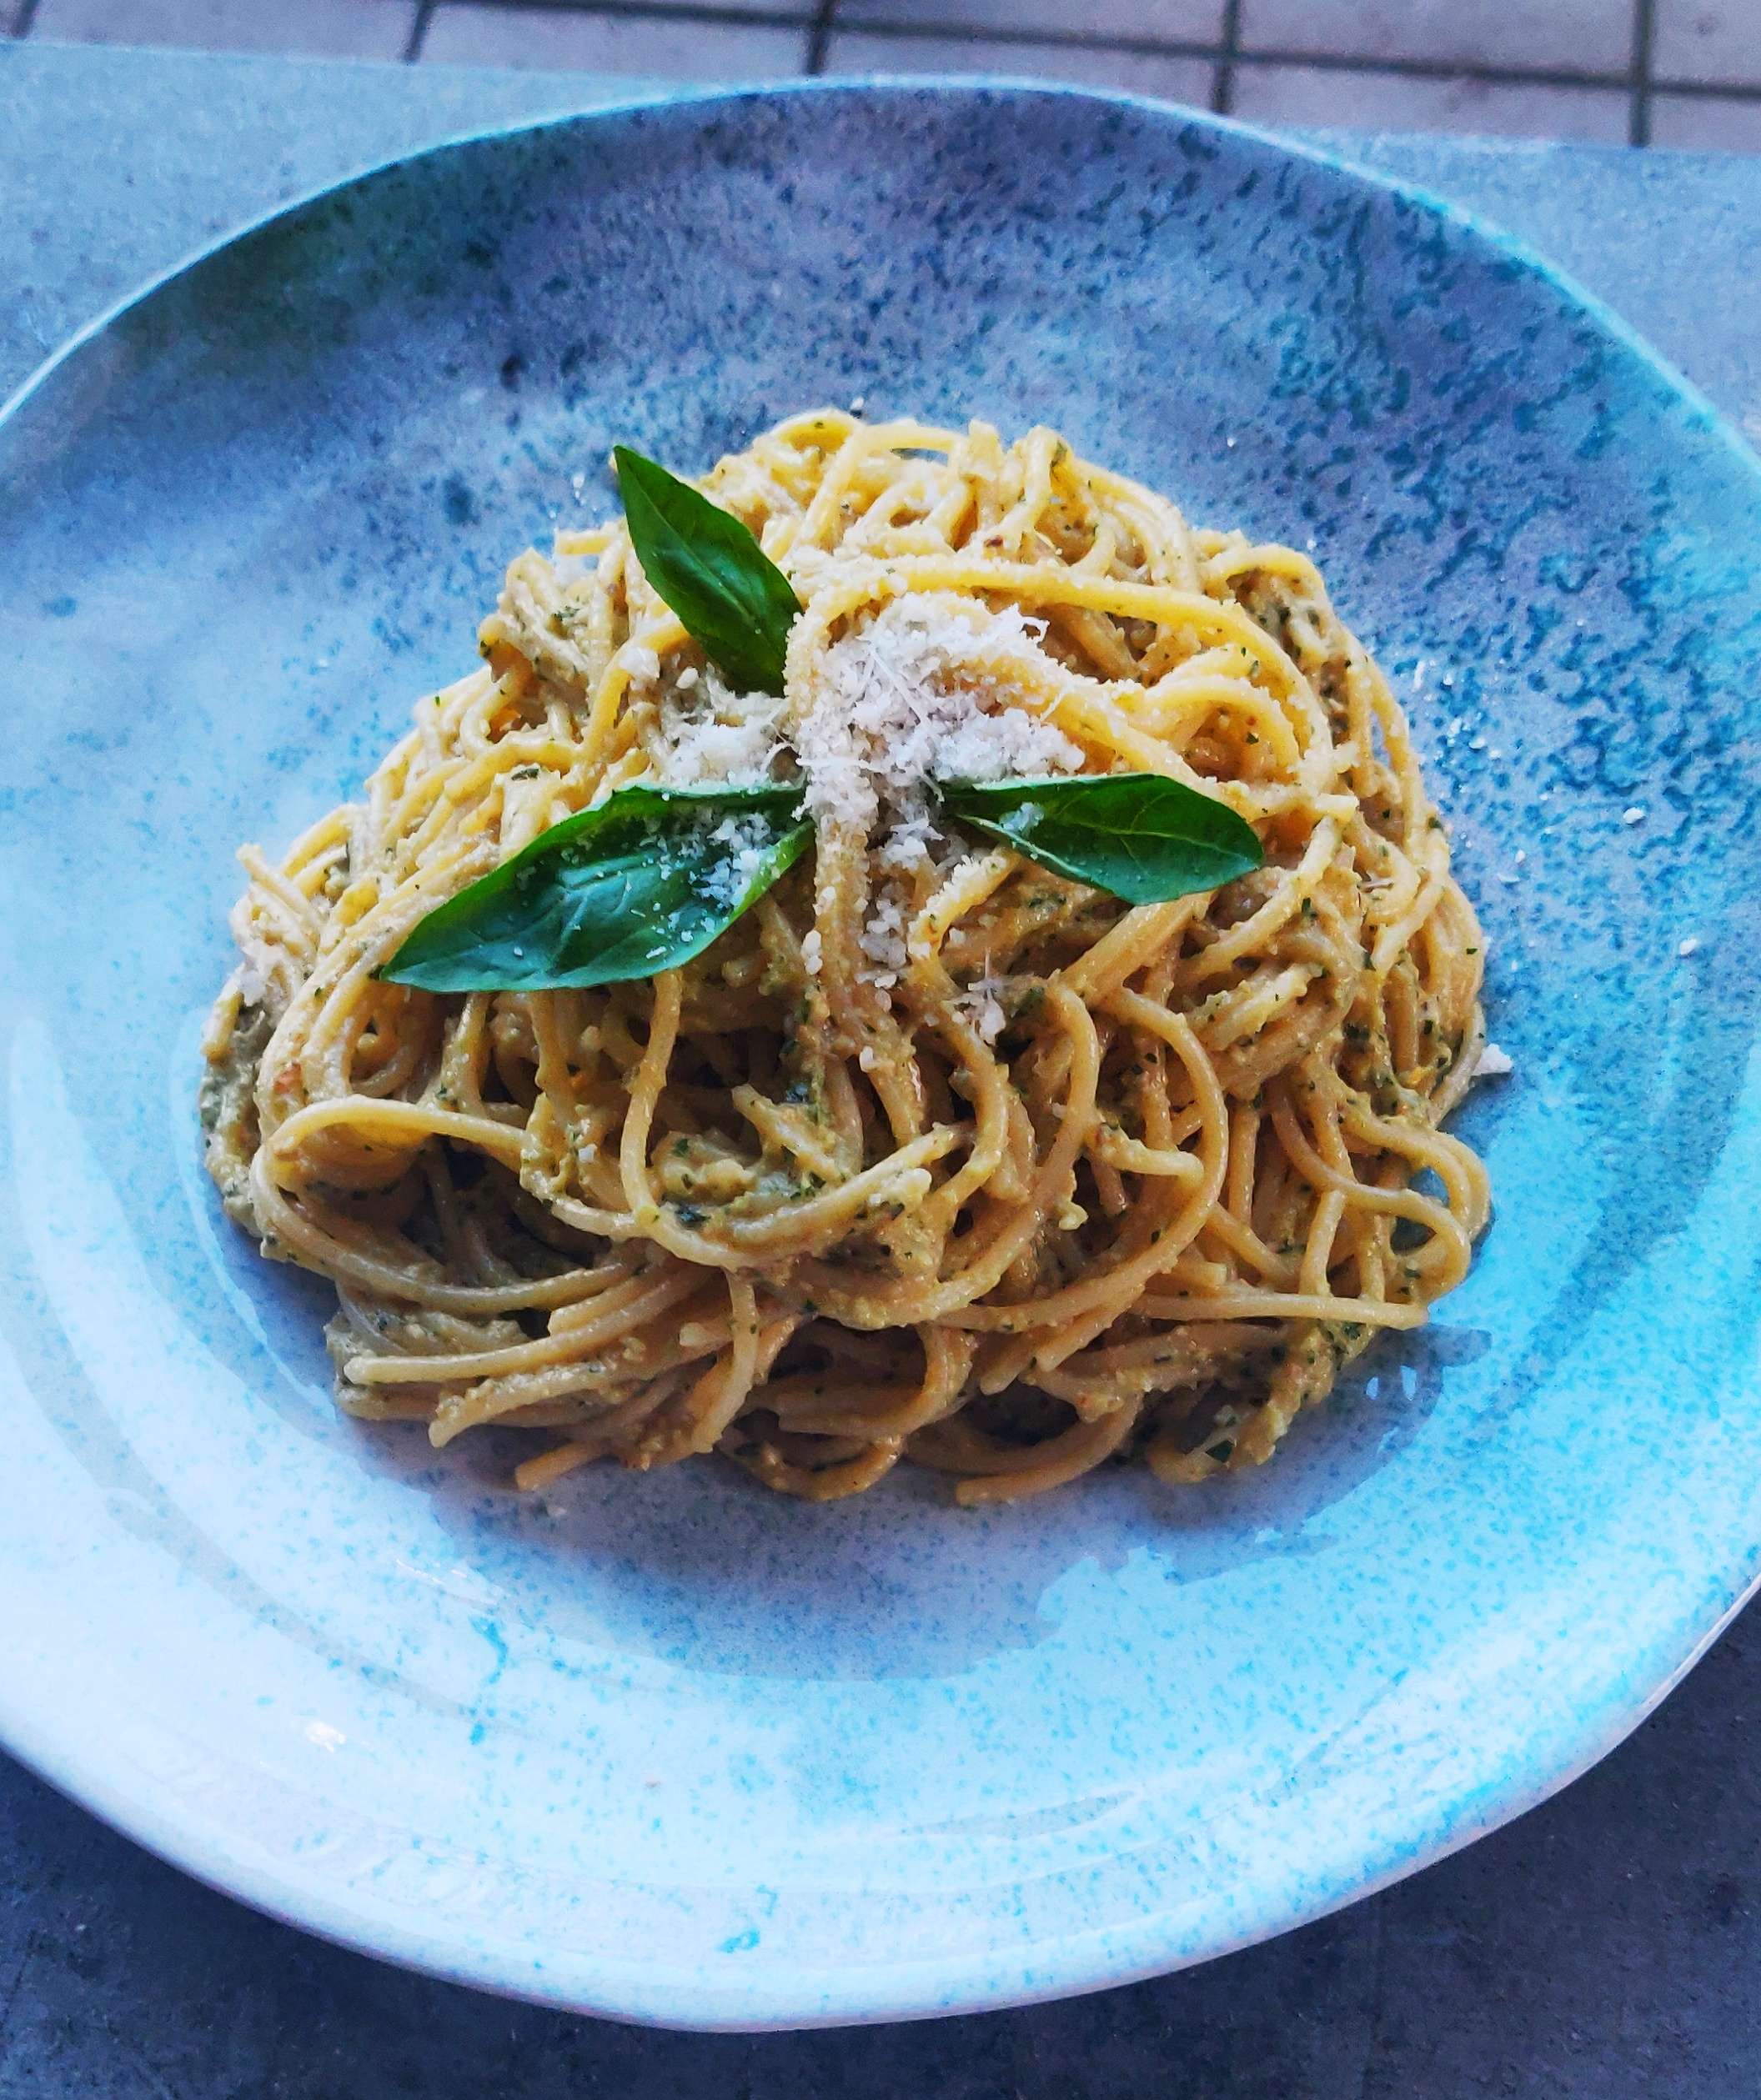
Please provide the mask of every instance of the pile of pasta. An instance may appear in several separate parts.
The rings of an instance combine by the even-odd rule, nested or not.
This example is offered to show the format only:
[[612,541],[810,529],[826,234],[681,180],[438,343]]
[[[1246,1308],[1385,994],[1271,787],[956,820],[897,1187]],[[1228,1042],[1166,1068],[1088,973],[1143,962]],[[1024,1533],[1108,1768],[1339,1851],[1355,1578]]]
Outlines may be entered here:
[[1469,1084],[1483,1045],[1481,940],[1396,699],[1302,553],[1187,524],[1173,504],[1035,429],[1019,440],[820,411],[780,424],[699,484],[749,526],[798,593],[772,777],[848,645],[896,606],[961,600],[1014,622],[1007,649],[970,651],[957,674],[979,713],[1025,709],[1080,751],[1082,770],[1163,773],[1217,795],[1253,826],[1265,865],[1217,890],[1136,908],[951,825],[897,845],[884,805],[820,812],[814,849],[691,965],[650,979],[582,990],[429,994],[375,975],[424,914],[615,786],[667,777],[684,722],[721,719],[731,749],[750,718],[641,573],[621,519],[515,559],[469,677],[416,706],[414,724],[365,785],[273,863],[253,847],[233,925],[241,956],[208,1031],[208,1163],[230,1213],[270,1254],[331,1279],[340,1304],[329,1335],[343,1405],[359,1416],[422,1421],[436,1446],[491,1426],[530,1436],[515,1477],[534,1488],[602,1456],[639,1469],[720,1452],[773,1488],[815,1500],[865,1491],[903,1458],[952,1476],[963,1503],[1050,1490],[1111,1458],[1136,1457],[1172,1485],[1257,1466],[1381,1329],[1415,1327],[1464,1274],[1489,1200],[1481,1162],[1439,1125]]

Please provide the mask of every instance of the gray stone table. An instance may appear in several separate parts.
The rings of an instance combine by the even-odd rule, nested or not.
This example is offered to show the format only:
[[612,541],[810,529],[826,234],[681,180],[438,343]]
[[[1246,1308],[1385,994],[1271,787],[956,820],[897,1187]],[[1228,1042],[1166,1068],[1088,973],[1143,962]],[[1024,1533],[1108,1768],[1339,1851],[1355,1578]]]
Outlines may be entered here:
[[[1068,2100],[1155,2094],[1157,2100],[1756,2100],[1761,2094],[1761,1768],[1748,1736],[1761,1703],[1761,1641],[1753,1617],[1733,1626],[1685,1686],[1627,1744],[1562,1796],[1466,1852],[1337,1916],[1195,1972],[1064,2004],[880,2031],[745,2037],[660,2035],[509,2004],[394,1970],[264,1920],[163,1866],[0,1757],[0,2100],[454,2100],[454,2096],[640,2096],[640,2100]],[[198,244],[283,199],[390,153],[495,122],[580,108],[630,92],[598,79],[0,46],[0,396],[73,328]],[[1360,158],[1482,209],[1574,273],[1649,336],[1755,436],[1761,423],[1761,161],[1409,138],[1338,141]]]

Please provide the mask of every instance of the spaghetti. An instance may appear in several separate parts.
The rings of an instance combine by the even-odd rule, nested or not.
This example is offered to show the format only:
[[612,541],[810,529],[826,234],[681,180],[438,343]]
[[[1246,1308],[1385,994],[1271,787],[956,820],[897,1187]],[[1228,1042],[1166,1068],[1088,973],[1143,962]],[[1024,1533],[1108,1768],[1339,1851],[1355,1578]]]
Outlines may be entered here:
[[[242,957],[206,1037],[208,1163],[230,1214],[273,1255],[330,1278],[340,1303],[328,1333],[343,1405],[357,1416],[419,1419],[436,1445],[494,1424],[539,1438],[515,1477],[535,1488],[602,1455],[640,1469],[720,1451],[776,1490],[820,1500],[866,1490],[904,1457],[954,1476],[963,1503],[1024,1496],[1130,1455],[1173,1484],[1258,1465],[1380,1329],[1415,1327],[1464,1274],[1489,1200],[1482,1164],[1438,1124],[1468,1088],[1483,1047],[1480,938],[1395,698],[1301,553],[1187,525],[1172,504],[1036,429],[1010,447],[981,423],[961,433],[821,412],[790,419],[718,465],[702,488],[750,528],[799,596],[781,700],[732,691],[641,573],[621,520],[519,557],[480,634],[481,668],[417,707],[414,725],[366,785],[273,864],[253,847],[233,925]],[[815,847],[693,963],[650,979],[578,990],[429,994],[376,976],[424,915],[571,813],[631,782],[804,779]],[[1203,788],[1252,824],[1266,864],[1215,892],[1135,907],[936,819],[919,774],[961,748],[1031,772],[1151,771]]]

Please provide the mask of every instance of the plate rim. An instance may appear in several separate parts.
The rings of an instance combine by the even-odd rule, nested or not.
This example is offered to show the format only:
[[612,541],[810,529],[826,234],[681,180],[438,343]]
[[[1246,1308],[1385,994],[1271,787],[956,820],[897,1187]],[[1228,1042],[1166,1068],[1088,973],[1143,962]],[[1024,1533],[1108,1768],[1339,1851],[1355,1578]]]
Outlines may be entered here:
[[[1713,1609],[1685,1615],[1670,1628],[1670,1662],[1645,1692],[1624,1695],[1617,1684],[1584,1722],[1572,1754],[1511,1769],[1509,1782],[1471,1807],[1462,1788],[1404,1832],[1397,1858],[1380,1872],[1327,1872],[1326,1892],[1297,1900],[1260,1885],[1241,1930],[1185,1952],[1164,1910],[1040,1941],[997,1964],[981,1947],[961,1964],[907,1962],[820,1972],[826,1987],[811,2011],[787,1977],[735,1988],[693,1967],[594,1954],[512,1959],[513,1942],[420,1928],[409,1910],[370,1901],[290,1862],[252,1860],[157,1778],[124,1773],[83,1746],[80,1732],[0,1682],[0,1746],[52,1788],[169,1865],[268,1917],[371,1957],[502,1997],[647,2027],[684,2031],[759,2032],[927,2019],[1046,2002],[1171,1974],[1271,1939],[1372,1896],[1512,1822],[1574,1782],[1623,1742],[1680,1683],[1761,1586],[1761,1543],[1742,1565],[1698,1571],[1717,1584]],[[1021,98],[1096,104],[1235,138],[1409,204],[1465,234],[1539,281],[1650,373],[1761,493],[1761,455],[1724,411],[1606,301],[1518,236],[1429,188],[1353,160],[1348,152],[1156,97],[1006,73],[825,76],[720,87],[649,87],[574,111],[449,132],[422,146],[368,161],[232,226],[118,298],[64,339],[0,403],[0,435],[58,372],[133,310],[242,242],[355,188],[428,159],[508,138],[615,123],[643,113],[817,99]]]

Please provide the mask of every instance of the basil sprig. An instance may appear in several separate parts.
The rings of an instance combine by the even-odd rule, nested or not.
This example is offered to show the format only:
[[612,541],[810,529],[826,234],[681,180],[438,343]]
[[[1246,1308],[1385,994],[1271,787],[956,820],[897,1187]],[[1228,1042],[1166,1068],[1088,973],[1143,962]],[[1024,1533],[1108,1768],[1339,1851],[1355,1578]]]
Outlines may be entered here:
[[650,584],[713,661],[740,690],[781,694],[787,635],[800,606],[791,585],[742,522],[651,460],[621,445],[614,454],[628,528],[636,555]]
[[[694,960],[795,863],[815,836],[799,784],[688,789],[630,785],[556,826],[421,920],[378,975],[388,980],[438,993],[586,987],[648,977]],[[1262,865],[1263,855],[1251,826],[1224,804],[1184,784],[1147,773],[940,784],[935,792],[947,813],[1058,873],[1141,905],[1215,888]]]
[[436,993],[590,987],[645,977],[685,965],[698,956],[796,860],[814,837],[796,786],[753,785],[699,790],[638,785],[617,789],[603,803],[555,824],[497,870],[468,886],[419,923],[379,975],[383,979]]
[[[378,975],[389,981],[439,993],[586,987],[645,978],[694,960],[795,863],[815,836],[799,784],[690,789],[631,785],[561,823],[421,920]],[[1056,872],[1140,905],[1215,888],[1263,865],[1253,829],[1228,806],[1178,780],[1137,773],[936,785],[943,809]],[[788,632],[800,609],[793,589],[741,522],[645,457],[620,445],[615,452],[631,542],[649,581],[710,658],[741,689],[781,694]]]
[[1128,773],[980,783],[946,781],[936,787],[937,798],[946,812],[1062,875],[1091,885],[1135,905],[1165,901],[1219,886],[1263,865],[1263,851],[1252,827],[1226,804],[1185,784],[1153,773]]

